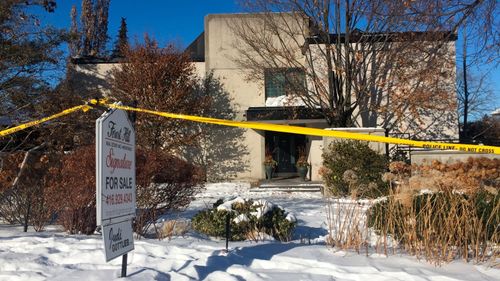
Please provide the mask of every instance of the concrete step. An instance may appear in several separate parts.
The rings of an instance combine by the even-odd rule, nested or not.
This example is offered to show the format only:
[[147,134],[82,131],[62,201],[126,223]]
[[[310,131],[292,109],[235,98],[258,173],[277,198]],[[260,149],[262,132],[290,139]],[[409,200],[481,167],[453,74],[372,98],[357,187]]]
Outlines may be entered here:
[[321,192],[322,190],[322,185],[307,185],[303,184],[305,185],[273,185],[275,186],[269,185],[262,185],[258,187],[252,188],[249,190],[252,192],[271,192],[275,191],[280,192]]
[[303,181],[299,178],[295,176],[296,177],[277,177],[270,180],[261,180],[257,185],[257,187],[250,189],[253,192],[268,192],[272,191],[289,192],[321,192],[323,188],[323,183],[320,181]]
[[250,189],[250,192],[296,192],[321,192],[321,188],[305,188],[307,189],[301,188],[295,188],[293,187],[289,188],[277,187],[275,188],[254,188]]

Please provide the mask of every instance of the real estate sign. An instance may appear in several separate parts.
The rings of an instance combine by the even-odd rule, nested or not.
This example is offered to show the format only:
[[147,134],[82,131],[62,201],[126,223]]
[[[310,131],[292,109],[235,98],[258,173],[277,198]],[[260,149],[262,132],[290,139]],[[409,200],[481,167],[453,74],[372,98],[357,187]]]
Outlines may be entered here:
[[125,221],[102,226],[102,232],[104,240],[105,254],[106,260],[107,262],[115,258],[125,254],[134,249],[133,238],[133,234],[132,225],[130,219]]
[[97,212],[97,224],[102,226],[106,257],[107,261],[134,249],[133,243],[132,220],[135,215],[136,208],[135,167],[135,132],[126,112],[122,110],[113,109],[105,113],[96,120],[96,190]]

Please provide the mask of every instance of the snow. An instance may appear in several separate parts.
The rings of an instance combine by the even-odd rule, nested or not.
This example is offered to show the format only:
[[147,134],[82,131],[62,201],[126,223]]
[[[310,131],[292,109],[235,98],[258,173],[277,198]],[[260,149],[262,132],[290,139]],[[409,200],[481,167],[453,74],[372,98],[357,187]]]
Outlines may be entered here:
[[301,98],[299,97],[293,97],[285,95],[280,95],[282,96],[274,97],[270,97],[266,98],[266,106],[269,107],[294,106],[304,106],[305,104]]
[[241,204],[245,203],[245,201],[244,199],[240,197],[237,197],[234,199],[226,201],[222,204],[217,207],[217,210],[221,210],[232,211],[232,205],[236,203],[240,203]]
[[254,212],[249,213],[254,216],[258,219],[259,219],[264,215],[273,209],[274,205],[274,204],[264,199],[258,199],[254,201],[252,205],[257,207],[257,210]]
[[249,218],[245,215],[247,214],[242,214],[238,215],[235,219],[234,217],[233,222],[237,224],[241,222],[245,222],[249,221]]
[[288,221],[292,222],[296,222],[297,220],[295,216],[296,215],[291,214],[293,213],[288,213],[285,219]]
[[[224,252],[225,241],[206,238],[194,232],[190,232],[184,236],[175,236],[170,240],[145,239],[135,240],[135,250],[128,254],[128,277],[124,279],[119,278],[121,258],[105,263],[101,236],[66,235],[58,226],[49,226],[46,232],[36,233],[31,229],[28,233],[22,233],[22,227],[0,224],[0,280],[176,280],[386,280],[500,280],[500,269],[458,261],[438,267],[410,256],[402,255],[385,256],[378,254],[361,255],[353,252],[338,251],[326,246],[323,242],[327,233],[325,200],[318,193],[249,192],[250,184],[242,183],[209,184],[206,189],[185,211],[167,216],[163,220],[175,219],[184,220],[188,219],[201,210],[210,207],[218,198],[251,198],[255,200],[263,198],[285,208],[290,214],[294,213],[298,224],[292,241],[285,243],[269,240],[261,242],[247,241],[229,243],[229,253]],[[304,237],[310,240],[301,243]]]

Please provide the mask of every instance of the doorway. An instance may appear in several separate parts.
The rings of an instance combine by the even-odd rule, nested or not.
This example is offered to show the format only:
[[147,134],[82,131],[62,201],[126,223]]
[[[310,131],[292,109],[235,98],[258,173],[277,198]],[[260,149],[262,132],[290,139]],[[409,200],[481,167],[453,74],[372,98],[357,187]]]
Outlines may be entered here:
[[304,135],[291,134],[287,133],[271,132],[267,131],[265,135],[265,142],[266,150],[271,152],[275,161],[277,161],[277,166],[274,173],[278,173],[278,176],[283,176],[292,175],[297,173],[297,169],[295,165],[298,157],[298,150],[302,147],[306,147],[306,136]]

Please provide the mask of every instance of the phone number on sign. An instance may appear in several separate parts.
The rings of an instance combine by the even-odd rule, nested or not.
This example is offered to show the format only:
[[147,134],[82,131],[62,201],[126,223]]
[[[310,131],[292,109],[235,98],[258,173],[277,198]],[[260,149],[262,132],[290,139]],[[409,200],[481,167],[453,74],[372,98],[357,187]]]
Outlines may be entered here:
[[106,197],[106,204],[109,205],[118,205],[132,202],[132,193],[116,193],[118,194],[114,194],[108,195]]

